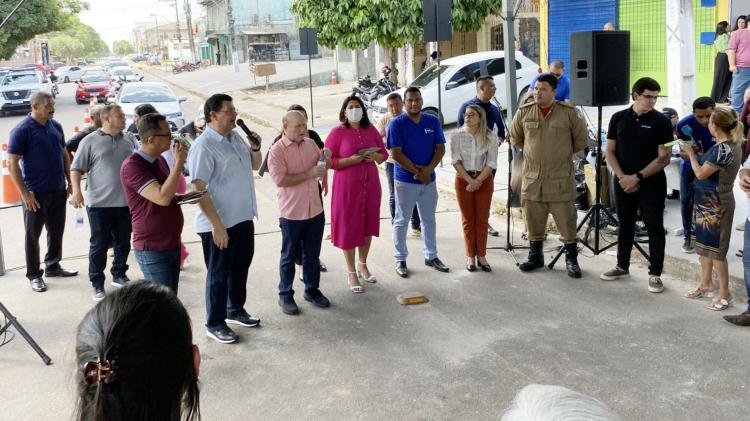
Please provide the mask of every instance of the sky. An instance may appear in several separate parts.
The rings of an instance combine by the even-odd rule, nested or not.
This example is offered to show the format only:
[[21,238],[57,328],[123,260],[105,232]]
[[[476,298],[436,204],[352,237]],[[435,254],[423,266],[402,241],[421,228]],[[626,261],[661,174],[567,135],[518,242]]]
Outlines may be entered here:
[[[174,3],[170,1],[150,0],[130,0],[126,2],[115,2],[111,0],[88,0],[90,9],[79,14],[81,21],[93,27],[110,47],[115,40],[127,40],[132,42],[132,28],[136,23],[147,22],[153,23],[155,19],[150,15],[155,14],[160,24],[175,21],[175,12]],[[200,16],[202,12],[202,7],[198,5],[196,0],[191,0],[191,10],[194,17]],[[184,24],[185,20],[183,6],[185,0],[178,0],[179,6],[180,21]]]

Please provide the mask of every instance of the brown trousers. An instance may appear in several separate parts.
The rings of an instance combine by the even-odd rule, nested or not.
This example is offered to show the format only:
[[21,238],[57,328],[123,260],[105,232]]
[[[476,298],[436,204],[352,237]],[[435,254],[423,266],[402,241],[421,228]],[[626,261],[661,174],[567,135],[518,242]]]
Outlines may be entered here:
[[489,223],[488,222],[494,185],[492,176],[486,178],[483,182],[479,190],[472,192],[465,190],[468,183],[459,176],[455,177],[455,186],[458,203],[461,212],[463,232],[466,252],[467,257],[473,257],[478,256],[483,258],[486,254],[486,249]]
[[541,202],[528,200],[524,200],[523,206],[525,214],[528,239],[531,241],[544,241],[548,217],[551,213],[560,234],[560,240],[565,244],[577,243],[576,221],[577,223],[577,212],[573,201],[555,202]]

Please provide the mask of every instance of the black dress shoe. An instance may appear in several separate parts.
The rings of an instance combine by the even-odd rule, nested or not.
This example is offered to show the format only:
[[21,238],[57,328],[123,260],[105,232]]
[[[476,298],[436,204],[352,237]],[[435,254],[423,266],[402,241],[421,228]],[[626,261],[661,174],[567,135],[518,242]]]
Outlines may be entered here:
[[304,293],[303,297],[306,301],[310,302],[317,307],[322,308],[326,308],[330,307],[330,301],[317,289],[312,291]]
[[494,227],[488,225],[488,235],[495,237],[497,237],[499,236],[499,232],[493,228]]
[[488,264],[480,264],[482,263],[478,264],[482,271],[487,272],[491,272],[492,270],[490,265]]
[[36,292],[43,292],[47,290],[47,287],[43,279],[44,278],[39,277],[31,280],[30,282],[32,290]]
[[407,278],[409,275],[407,266],[405,261],[398,261],[396,267],[396,271],[399,276],[403,278]]
[[78,271],[68,271],[62,268],[63,267],[58,267],[53,269],[49,269],[49,268],[45,270],[45,276],[48,277],[71,277],[76,276],[78,275]]
[[320,272],[327,272],[327,267],[324,263],[320,262],[319,263],[319,268]]
[[279,305],[281,306],[283,313],[290,315],[295,315],[299,314],[299,310],[297,305],[292,295],[288,296],[280,296],[279,301]]
[[728,315],[723,317],[727,322],[740,326],[750,326],[750,312],[745,312],[738,315]]
[[208,337],[213,339],[221,343],[227,344],[236,342],[238,338],[237,334],[233,331],[227,326],[221,326],[214,328],[207,328],[206,333]]
[[466,267],[467,271],[471,272],[475,272],[477,269],[476,265],[472,264],[467,264]]
[[438,271],[443,272],[449,272],[449,268],[444,265],[442,261],[438,258],[436,256],[436,258],[429,260],[425,259],[425,265],[431,267],[432,267]]

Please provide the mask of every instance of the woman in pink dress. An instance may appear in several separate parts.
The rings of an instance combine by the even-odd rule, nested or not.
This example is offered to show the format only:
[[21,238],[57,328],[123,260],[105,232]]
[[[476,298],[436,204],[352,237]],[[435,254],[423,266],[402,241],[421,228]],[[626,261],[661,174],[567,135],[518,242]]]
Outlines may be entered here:
[[[365,107],[361,99],[355,96],[349,96],[342,104],[339,118],[342,123],[330,132],[324,146],[331,151],[332,165],[334,171],[331,208],[331,237],[333,245],[343,250],[348,272],[347,281],[351,291],[355,293],[365,292],[359,278],[371,283],[377,282],[367,266],[367,260],[372,236],[379,236],[381,197],[381,187],[377,166],[387,158],[387,152],[378,131],[369,121]],[[358,249],[358,263],[355,267],[355,253]]]

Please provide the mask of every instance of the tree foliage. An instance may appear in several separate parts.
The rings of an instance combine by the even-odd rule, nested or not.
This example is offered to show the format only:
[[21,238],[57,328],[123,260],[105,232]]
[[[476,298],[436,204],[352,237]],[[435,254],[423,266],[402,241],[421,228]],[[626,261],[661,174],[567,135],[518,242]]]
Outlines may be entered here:
[[113,42],[112,51],[116,54],[122,56],[129,54],[132,54],[135,50],[133,45],[129,41],[125,40],[117,40]]
[[[300,27],[316,28],[318,33],[318,42],[322,45],[333,49],[337,45],[350,49],[364,49],[373,41],[377,41],[381,46],[391,48],[403,47],[405,44],[421,40],[423,36],[423,21],[422,0],[296,0],[290,9],[300,17]],[[501,8],[502,0],[453,0],[452,17],[453,30],[460,32],[475,31],[479,29],[487,16]]]
[[[19,9],[0,32],[0,59],[7,59],[13,55],[17,47],[29,41],[36,35],[48,32],[63,30],[75,22],[75,14],[88,8],[88,3],[83,0],[27,0]],[[0,5],[0,20],[4,19],[17,4],[17,0],[1,0]]]
[[80,22],[77,17],[71,18],[72,24],[65,30],[47,34],[47,38],[50,54],[56,56],[65,58],[69,61],[79,58],[90,58],[102,54],[107,53],[109,49],[98,33],[90,26]]

